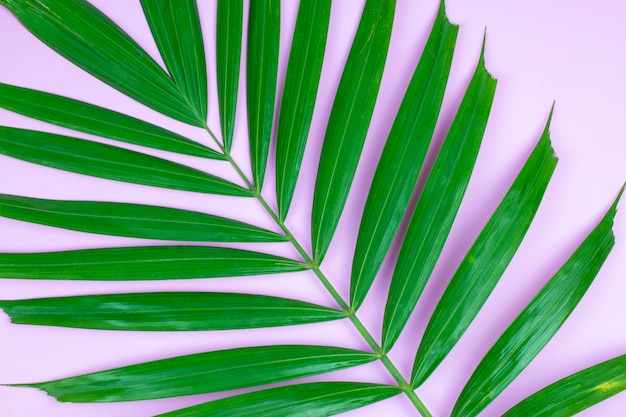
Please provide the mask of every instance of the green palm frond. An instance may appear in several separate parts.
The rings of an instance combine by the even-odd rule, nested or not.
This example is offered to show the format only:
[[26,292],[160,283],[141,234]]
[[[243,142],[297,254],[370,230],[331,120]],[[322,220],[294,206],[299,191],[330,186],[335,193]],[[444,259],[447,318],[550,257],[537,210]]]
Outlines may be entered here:
[[[558,163],[550,138],[551,112],[536,145],[447,284],[433,271],[446,259],[444,247],[454,241],[453,228],[475,169],[497,94],[497,81],[487,68],[485,39],[465,91],[450,112],[444,98],[451,77],[459,27],[449,20],[441,0],[421,55],[396,101],[398,108],[382,138],[373,126],[381,101],[397,16],[404,6],[394,0],[368,0],[354,12],[359,24],[342,62],[328,69],[333,46],[333,0],[218,0],[214,2],[141,0],[131,8],[145,20],[145,38],[139,39],[88,0],[1,0],[0,19],[16,21],[50,49],[101,82],[132,110],[91,97],[0,82],[0,109],[21,116],[21,127],[0,126],[1,161],[21,160],[14,178],[25,176],[27,163],[41,166],[36,175],[62,175],[50,192],[24,194],[0,187],[0,218],[21,222],[17,230],[65,230],[85,239],[85,245],[47,243],[34,250],[13,250],[14,236],[5,236],[5,248],[0,254],[0,278],[33,283],[26,297],[13,295],[0,285],[0,307],[14,324],[71,328],[104,338],[112,332],[166,332],[164,339],[185,345],[187,334],[203,337],[201,348],[102,365],[22,381],[0,377],[1,389],[38,388],[63,403],[108,403],[188,397],[149,413],[165,416],[330,416],[400,397],[405,415],[437,416],[422,388],[458,348],[465,333],[476,326],[481,309],[489,302],[533,224]],[[623,188],[602,217],[553,276],[510,323],[499,337],[486,342],[482,361],[468,357],[464,368],[475,369],[448,407],[454,417],[476,417],[504,392],[552,339],[585,295],[615,244],[613,226]],[[506,416],[572,415],[626,389],[623,354],[557,381],[520,402],[505,403]],[[432,303],[433,313],[418,308],[425,331],[421,337],[411,321],[417,306]],[[378,297],[373,326],[368,302],[381,285],[389,285],[388,295]],[[367,138],[381,143],[379,160],[364,158]],[[93,187],[59,194],[77,178]],[[345,218],[355,218],[353,236],[340,236]],[[44,284],[62,285],[62,292],[46,293]],[[335,84],[330,87],[325,71],[334,72]],[[308,158],[311,148],[320,154],[313,164]],[[427,285],[439,285],[442,295],[428,291]],[[334,261],[347,267],[336,277]],[[5,345],[20,344],[18,339],[2,338]],[[560,249],[545,256],[559,260]],[[350,200],[361,191],[362,202]]]

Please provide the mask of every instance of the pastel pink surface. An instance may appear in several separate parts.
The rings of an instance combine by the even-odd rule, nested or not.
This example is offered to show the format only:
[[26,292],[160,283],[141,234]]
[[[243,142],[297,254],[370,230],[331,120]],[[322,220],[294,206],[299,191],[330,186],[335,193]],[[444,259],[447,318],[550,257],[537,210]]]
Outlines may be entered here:
[[[626,31],[626,5],[618,0],[497,2],[449,0],[446,7],[451,21],[460,25],[457,48],[435,143],[441,144],[477,61],[485,26],[487,30],[486,62],[489,70],[499,81],[494,106],[474,173],[449,240],[423,296],[391,356],[404,375],[409,377],[414,353],[429,316],[450,277],[513,180],[539,137],[553,101],[557,100],[551,131],[553,144],[560,161],[532,227],[493,294],[463,339],[418,393],[436,417],[449,415],[457,396],[480,359],[515,316],[567,258],[604,213],[626,179]],[[126,333],[12,325],[3,313],[0,317],[0,383],[22,383],[47,380],[145,361],[196,352],[259,344],[331,344],[367,350],[367,345],[347,321],[276,329],[187,333]],[[555,380],[599,362],[625,353],[626,291],[626,205],[622,202],[615,223],[616,246],[583,301],[544,351],[482,415],[497,416],[522,399]],[[438,4],[436,0],[398,0],[391,47],[378,101],[358,172],[343,216],[322,269],[344,298],[348,297],[351,260],[363,206],[374,169],[393,119],[425,42]],[[171,206],[236,218],[275,230],[276,226],[259,205],[236,198],[208,196],[96,179],[42,167],[0,156],[0,193],[46,198],[118,201]],[[210,144],[206,133],[171,120],[127,98],[68,63],[23,29],[8,11],[0,7],[0,57],[0,82],[34,88],[88,101],[142,118]],[[164,282],[92,283],[0,280],[0,299],[141,291],[235,291],[293,297],[334,307],[333,301],[311,272],[304,272],[276,276]],[[287,223],[308,250],[310,209],[319,152],[334,95],[364,1],[334,1],[327,51],[313,125],[292,208]],[[39,391],[0,387],[0,415],[10,417],[149,416],[217,398],[222,394],[129,403],[87,405],[61,404]],[[88,235],[0,218],[0,252],[21,252],[148,244],[147,240]],[[110,16],[160,62],[138,2],[96,0],[92,3]],[[383,309],[398,243],[358,314],[379,340]],[[214,61],[215,1],[199,2],[205,36],[210,81],[209,126],[219,132]],[[243,70],[233,153],[250,178],[246,135],[245,74]],[[406,397],[400,396],[344,415],[349,416],[411,416],[418,415]],[[394,383],[383,367],[377,363],[308,380],[357,380]],[[279,81],[282,85],[297,8],[295,1],[283,1]],[[0,110],[0,124],[62,133],[85,138],[91,136],[72,132]],[[149,152],[237,180],[225,164],[153,151]],[[626,393],[579,414],[583,416],[619,416],[626,407]],[[263,195],[275,206],[272,154]],[[298,256],[287,244],[271,244],[264,250],[286,256]]]

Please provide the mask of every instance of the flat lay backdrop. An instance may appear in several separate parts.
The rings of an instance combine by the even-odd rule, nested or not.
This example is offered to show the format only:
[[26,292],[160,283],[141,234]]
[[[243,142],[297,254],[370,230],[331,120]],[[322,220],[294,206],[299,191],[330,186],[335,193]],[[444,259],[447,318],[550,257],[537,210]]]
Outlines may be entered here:
[[[556,105],[551,129],[553,145],[560,161],[532,227],[491,298],[452,354],[417,393],[436,416],[446,416],[475,366],[503,330],[579,244],[609,206],[626,178],[626,3],[620,0],[546,0],[447,0],[449,20],[460,25],[457,50],[434,144],[440,146],[478,59],[483,33],[487,27],[486,65],[499,82],[492,113],[474,173],[448,243],[430,282],[391,358],[405,375],[409,375],[414,353],[437,297],[513,180],[540,135],[553,101]],[[365,343],[346,321],[281,329],[185,333],[127,333],[11,325],[6,315],[0,313],[0,384],[41,381],[172,356],[247,345],[285,343],[332,344],[365,349]],[[615,222],[616,245],[593,285],[563,328],[523,374],[482,415],[495,417],[530,394],[561,377],[626,352],[626,203],[622,201]],[[349,272],[361,211],[384,141],[429,32],[439,2],[435,0],[398,0],[389,55],[374,116],[357,176],[342,219],[322,269],[346,299],[349,291]],[[176,207],[229,216],[275,230],[270,219],[255,202],[242,204],[237,198],[207,196],[90,178],[42,167],[0,156],[0,193],[44,198],[121,201]],[[118,93],[62,59],[22,28],[10,13],[0,7],[0,82],[29,87],[77,98],[143,118],[208,144],[210,139],[200,130],[174,122]],[[293,297],[333,307],[333,301],[310,272],[262,277],[164,282],[97,283],[0,280],[0,299],[140,291],[239,291]],[[287,226],[309,247],[309,216],[317,161],[332,99],[360,16],[363,0],[336,0],[333,6],[327,52],[309,143]],[[145,417],[220,397],[212,395],[131,403],[91,405],[60,404],[37,390],[0,387],[0,415],[8,417]],[[89,235],[0,218],[0,252],[43,251],[155,243],[145,240]],[[161,62],[137,0],[91,0]],[[200,0],[210,81],[209,126],[219,131],[214,62],[215,0]],[[393,263],[393,255],[386,262],[359,315],[376,337],[380,334],[383,309]],[[412,416],[417,414],[404,395],[345,414],[351,416]],[[283,80],[298,2],[284,0],[282,13],[279,90]],[[337,380],[350,379],[392,383],[381,364],[373,364],[316,378]],[[243,70],[233,153],[248,172]],[[68,131],[0,110],[0,124],[64,133]],[[584,412],[581,416],[620,416],[626,408],[626,393]],[[235,179],[235,174],[222,163],[151,152]],[[263,195],[274,203],[272,155]],[[288,256],[297,256],[287,245],[271,244],[270,252]]]

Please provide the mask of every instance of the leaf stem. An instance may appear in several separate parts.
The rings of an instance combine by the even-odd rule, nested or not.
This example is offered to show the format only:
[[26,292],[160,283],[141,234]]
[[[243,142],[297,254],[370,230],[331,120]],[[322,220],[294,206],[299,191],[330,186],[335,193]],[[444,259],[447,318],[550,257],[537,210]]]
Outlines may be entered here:
[[333,298],[340,308],[344,311],[351,322],[376,355],[378,355],[381,362],[410,400],[418,411],[424,417],[433,417],[425,405],[417,395],[411,386],[402,375],[385,353],[382,348],[356,315],[355,313],[341,296],[321,270],[316,261],[310,256],[299,242],[293,235],[284,222],[269,205],[254,185],[245,175],[231,156],[229,152],[220,142],[208,126],[204,126],[206,130],[213,139],[228,161],[253,193],[262,206],[284,233],[287,238]]

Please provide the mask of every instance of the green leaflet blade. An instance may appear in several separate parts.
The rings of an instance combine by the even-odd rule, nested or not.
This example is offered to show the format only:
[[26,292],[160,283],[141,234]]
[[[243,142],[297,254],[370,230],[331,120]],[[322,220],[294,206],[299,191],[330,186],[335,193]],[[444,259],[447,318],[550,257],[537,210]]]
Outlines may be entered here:
[[304,270],[308,266],[293,260],[262,253],[225,248],[196,246],[148,246],[144,247],[125,247],[39,253],[0,253],[0,277],[7,278],[28,279],[110,281],[210,278],[272,274]]
[[296,325],[341,319],[346,317],[343,312],[317,305],[295,300],[260,295],[229,293],[172,292],[116,294],[0,301],[0,306],[11,319],[12,323],[92,329],[135,331],[191,331],[245,329]]
[[478,313],[498,282],[522,241],[539,206],[557,163],[557,159],[550,144],[549,119],[540,140],[506,195],[480,234],[457,270],[439,302],[427,326],[415,359],[412,375],[412,386],[420,386],[447,355],[464,333]]
[[243,17],[243,0],[217,0],[216,48],[216,70],[218,99],[220,112],[220,119],[224,145],[227,150],[231,148],[234,129],[237,103],[241,53]]
[[560,380],[537,392],[516,405],[504,414],[503,417],[531,416],[536,417],[567,417],[572,416],[626,389],[626,354],[596,365]]
[[328,123],[322,148],[314,192],[311,223],[313,254],[315,259],[319,264],[323,260],[338,223],[354,177],[377,97],[388,50],[395,8],[395,0],[367,0],[335,97]]
[[622,193],[623,188],[614,203],[600,222],[569,259],[517,317],[500,337],[479,364],[461,393],[453,410],[452,417],[475,416],[489,404],[504,390],[535,357],[555,334],[576,306],[591,284],[614,245],[614,236],[611,230],[617,204]]
[[379,269],[395,235],[408,204],[433,134],[439,113],[450,69],[458,28],[449,22],[442,1],[428,41],[404,98],[395,120],[376,170],[364,209],[355,250],[352,267],[351,292],[351,306],[356,310],[364,299]]
[[49,133],[8,127],[0,127],[0,153],[15,158],[54,168],[86,175],[114,180],[158,187],[197,192],[238,196],[252,196],[250,191],[227,181],[186,166],[155,157],[113,146]]
[[198,11],[195,0],[141,0],[141,5],[160,53],[173,80],[196,113],[199,120],[206,121],[207,115],[207,77],[204,44]]
[[317,382],[279,387],[230,397],[159,415],[158,417],[241,417],[245,416],[266,417],[324,417],[331,416],[369,405],[402,393],[401,388],[397,387],[365,383],[347,382]]
[[276,144],[276,189],[279,214],[282,219],[286,218],[293,195],[308,136],[319,84],[327,37],[332,0],[304,0],[300,2],[286,74],[278,124]]
[[285,236],[244,223],[225,218],[197,212],[154,206],[107,202],[48,200],[0,194],[0,216],[44,225],[85,232],[116,236],[179,241],[227,242],[278,242],[287,240]]
[[188,355],[133,365],[49,382],[13,385],[41,389],[62,402],[72,402],[79,403],[132,401],[182,396],[223,391],[258,386],[311,376],[364,364],[376,360],[377,356],[370,353],[335,347],[295,345],[279,345],[275,346],[249,347]]
[[199,119],[178,88],[156,62],[134,41],[111,20],[85,0],[2,0],[0,3],[18,18],[24,27],[52,49],[90,74],[130,97],[168,116],[192,125],[203,126],[203,121]]
[[123,114],[87,103],[56,95],[34,90],[4,84],[0,83],[0,107],[33,118],[67,128],[119,141],[177,153],[214,159],[225,160],[224,155],[170,131]]
[[280,33],[280,0],[250,0],[249,14],[247,64],[247,103],[251,160],[253,179],[258,191],[262,189],[272,131],[276,90]]
[[489,115],[496,87],[496,81],[488,72],[484,64],[484,46],[480,60],[456,116],[419,199],[412,217],[397,260],[386,305],[383,323],[383,348],[387,351],[393,346],[415,306],[440,254],[459,207],[475,163]]

